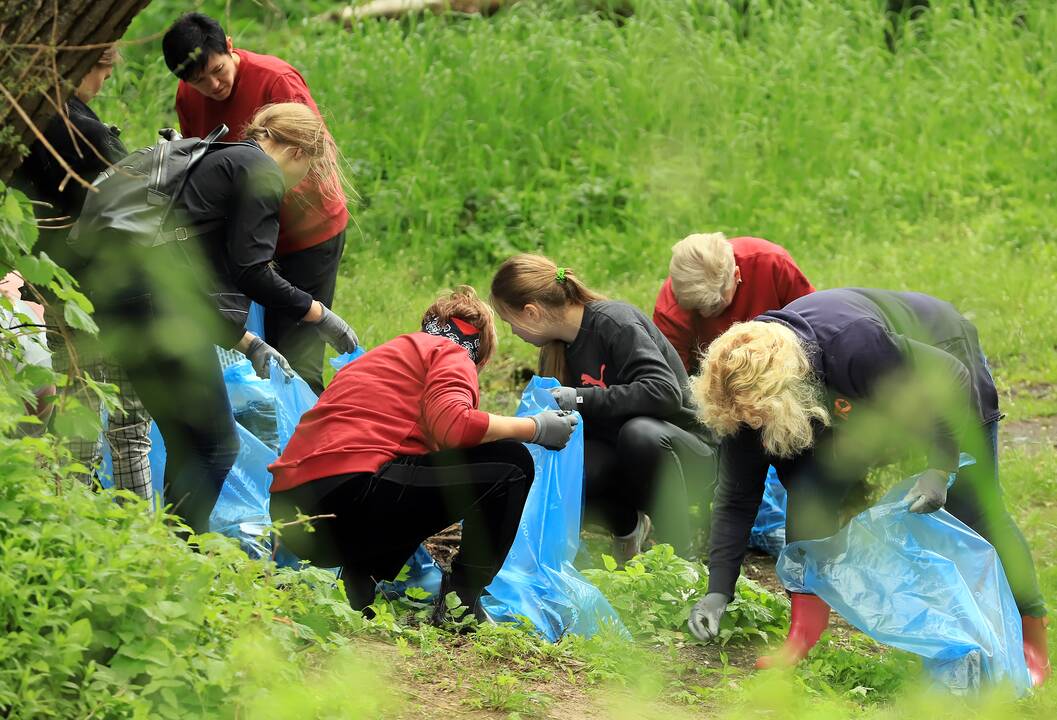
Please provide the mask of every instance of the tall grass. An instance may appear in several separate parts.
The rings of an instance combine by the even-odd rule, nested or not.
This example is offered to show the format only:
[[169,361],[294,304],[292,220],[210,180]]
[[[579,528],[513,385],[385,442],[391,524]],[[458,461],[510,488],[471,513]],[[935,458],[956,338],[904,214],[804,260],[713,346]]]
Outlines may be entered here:
[[[1003,385],[1051,379],[1057,360],[1052,309],[1057,306],[1054,191],[1057,174],[1057,88],[1053,85],[1057,9],[1047,0],[1012,3],[941,2],[891,54],[884,45],[884,19],[875,0],[755,1],[747,18],[736,16],[727,0],[639,0],[634,17],[619,25],[602,14],[577,12],[575,2],[525,2],[493,19],[450,20],[432,17],[360,24],[351,32],[298,17],[278,26],[272,13],[251,2],[236,3],[230,29],[240,46],[285,57],[303,72],[352,168],[358,192],[338,303],[372,343],[404,331],[436,288],[462,280],[485,286],[496,261],[516,250],[542,250],[579,269],[601,290],[649,309],[666,270],[668,247],[691,230],[761,235],[787,246],[819,287],[856,285],[921,290],[950,300],[975,320]],[[173,88],[156,43],[134,48],[101,107],[137,143],[149,142],[155,127],[173,122]],[[178,9],[163,0],[135,22],[131,36],[162,28]],[[531,351],[511,338],[502,351],[531,365]],[[206,3],[206,9],[223,18],[223,3]]]

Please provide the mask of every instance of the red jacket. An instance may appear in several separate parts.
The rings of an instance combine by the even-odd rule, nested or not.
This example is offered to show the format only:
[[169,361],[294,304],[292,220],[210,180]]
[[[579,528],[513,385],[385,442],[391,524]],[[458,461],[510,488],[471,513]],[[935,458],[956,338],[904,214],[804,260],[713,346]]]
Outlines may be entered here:
[[273,473],[272,493],[287,490],[321,478],[350,473],[377,471],[383,464],[399,456],[420,455],[448,448],[471,447],[480,444],[489,424],[488,414],[478,410],[479,394],[477,370],[464,349],[445,338],[418,332],[398,337],[374,349],[341,370],[320,397],[316,405],[303,416],[280,459],[268,468]]
[[[203,137],[223,122],[230,128],[223,140],[232,142],[241,138],[243,130],[259,108],[270,103],[297,102],[307,105],[319,114],[318,109],[302,76],[289,64],[278,58],[236,49],[240,62],[231,93],[225,101],[215,101],[201,94],[183,81],[179,82],[175,103],[181,134],[191,137]],[[316,186],[305,181],[286,193],[281,211],[277,254],[281,256],[317,245],[335,236],[346,227],[349,217],[344,195],[331,199],[324,199]]]
[[755,237],[738,237],[730,240],[733,247],[735,264],[740,270],[742,282],[736,289],[732,302],[720,315],[706,319],[696,312],[684,309],[677,304],[669,276],[664,283],[656,300],[653,321],[676,349],[689,374],[696,372],[697,357],[711,342],[737,322],[748,321],[767,311],[779,309],[796,299],[814,291],[813,287],[784,248],[776,244]]

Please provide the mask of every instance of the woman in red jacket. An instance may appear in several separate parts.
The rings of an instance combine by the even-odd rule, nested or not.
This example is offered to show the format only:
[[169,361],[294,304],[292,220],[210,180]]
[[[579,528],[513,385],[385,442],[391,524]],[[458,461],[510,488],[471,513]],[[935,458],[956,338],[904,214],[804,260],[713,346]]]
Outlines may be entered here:
[[529,418],[496,416],[479,410],[478,370],[489,361],[497,341],[491,311],[468,286],[439,297],[424,314],[420,331],[402,335],[376,348],[343,369],[304,416],[280,459],[269,468],[273,474],[271,509],[273,520],[289,522],[299,515],[334,515],[314,521],[311,532],[303,525],[289,526],[282,539],[297,556],[322,566],[340,566],[350,605],[360,609],[372,602],[377,581],[393,578],[423,539],[460,520],[464,521],[460,551],[452,564],[450,587],[471,608],[500,568],[513,541],[535,469],[524,441],[555,449],[564,447],[579,419],[575,415],[551,410]]

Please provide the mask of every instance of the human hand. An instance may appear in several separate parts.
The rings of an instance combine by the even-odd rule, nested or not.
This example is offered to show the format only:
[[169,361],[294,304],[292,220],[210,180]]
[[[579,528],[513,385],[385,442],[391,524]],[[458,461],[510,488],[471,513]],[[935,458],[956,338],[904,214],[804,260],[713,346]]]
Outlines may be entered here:
[[919,475],[917,480],[904,499],[911,501],[909,511],[915,513],[929,513],[939,510],[945,505],[947,494],[948,473],[937,469],[929,469]]
[[548,450],[559,450],[565,447],[570,439],[574,429],[579,422],[579,416],[563,411],[547,410],[531,417],[536,426],[535,432],[530,442],[540,445]]
[[567,411],[574,411],[578,409],[578,394],[576,388],[561,386],[548,390],[557,403],[560,409]]
[[727,596],[721,593],[709,593],[694,605],[691,611],[688,624],[691,631],[695,637],[704,642],[714,639],[719,633],[720,621],[729,603]]

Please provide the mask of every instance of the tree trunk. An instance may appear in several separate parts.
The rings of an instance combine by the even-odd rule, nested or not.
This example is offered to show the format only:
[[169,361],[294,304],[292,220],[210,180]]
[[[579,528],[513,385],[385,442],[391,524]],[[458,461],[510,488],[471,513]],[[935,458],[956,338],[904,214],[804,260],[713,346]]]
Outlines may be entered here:
[[150,0],[0,0],[0,143],[0,180],[6,182],[21,162],[23,149],[35,140],[34,128],[43,128],[108,45],[121,37],[136,14],[148,4]]

